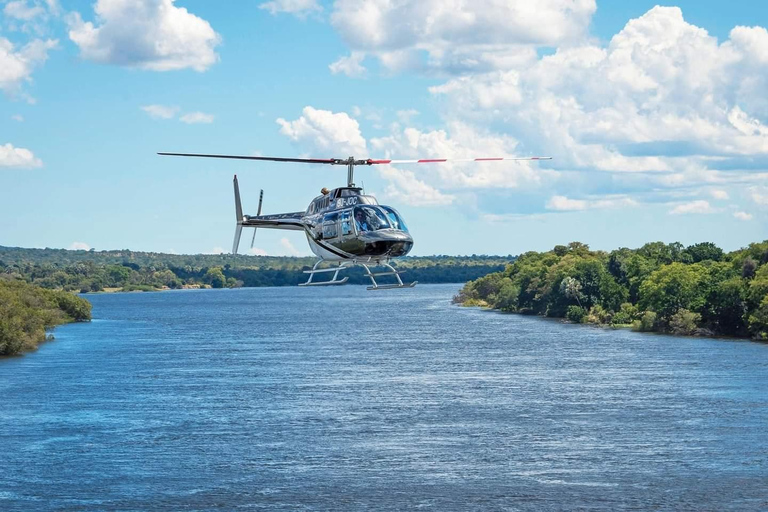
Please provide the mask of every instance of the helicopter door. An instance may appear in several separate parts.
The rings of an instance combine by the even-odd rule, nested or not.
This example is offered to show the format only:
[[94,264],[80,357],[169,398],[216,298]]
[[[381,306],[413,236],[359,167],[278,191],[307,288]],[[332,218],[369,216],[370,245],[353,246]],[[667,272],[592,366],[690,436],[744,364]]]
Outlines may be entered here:
[[327,240],[337,238],[338,236],[337,222],[338,218],[338,213],[326,214],[323,220],[323,239]]
[[354,235],[352,224],[352,219],[351,210],[345,210],[340,215],[340,232],[342,239],[346,239]]

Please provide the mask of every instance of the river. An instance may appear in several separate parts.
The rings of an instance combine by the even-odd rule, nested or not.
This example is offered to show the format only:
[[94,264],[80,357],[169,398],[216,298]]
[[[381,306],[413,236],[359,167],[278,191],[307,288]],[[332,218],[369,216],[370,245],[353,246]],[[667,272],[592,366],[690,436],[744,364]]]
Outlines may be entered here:
[[57,327],[56,340],[25,356],[0,360],[0,510],[224,510],[247,509],[304,510],[740,510],[768,510],[768,345],[739,340],[672,337],[570,325],[554,321],[453,306],[449,301],[461,285],[420,285],[413,289],[370,292],[360,285],[331,288],[262,288],[92,295],[94,322]]

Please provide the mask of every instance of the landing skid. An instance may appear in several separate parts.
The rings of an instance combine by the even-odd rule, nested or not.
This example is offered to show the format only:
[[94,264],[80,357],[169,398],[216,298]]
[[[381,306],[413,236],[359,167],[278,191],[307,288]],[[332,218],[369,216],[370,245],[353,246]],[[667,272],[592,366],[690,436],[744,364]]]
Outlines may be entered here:
[[[372,283],[366,290],[381,290],[401,288],[413,288],[417,283],[417,281],[405,284],[399,276],[405,271],[398,271],[387,262],[376,261],[374,262],[368,261],[364,262],[355,260],[343,261],[336,266],[321,269],[317,267],[326,261],[321,259],[315,264],[311,270],[305,270],[304,273],[309,275],[307,282],[299,284],[299,286],[319,286],[340,285],[346,283],[349,278],[345,277],[339,280],[339,273],[342,271],[358,264],[364,267],[366,272],[364,275],[370,279]],[[394,276],[398,283],[380,285],[377,283],[376,278],[384,276]],[[333,272],[332,279],[325,281],[313,281],[316,274],[323,274]],[[370,266],[384,266],[389,270],[382,272],[372,272]]]

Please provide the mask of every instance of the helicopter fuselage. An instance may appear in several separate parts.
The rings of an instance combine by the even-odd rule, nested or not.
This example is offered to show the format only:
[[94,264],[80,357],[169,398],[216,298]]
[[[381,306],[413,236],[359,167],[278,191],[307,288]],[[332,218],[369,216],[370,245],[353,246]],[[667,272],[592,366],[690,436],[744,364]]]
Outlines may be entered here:
[[329,193],[317,197],[310,203],[302,218],[310,248],[316,255],[324,260],[338,261],[359,259],[369,261],[384,260],[407,255],[413,245],[413,239],[399,213],[389,206],[379,205],[376,199],[372,196],[362,194],[362,190],[354,187],[332,189]]

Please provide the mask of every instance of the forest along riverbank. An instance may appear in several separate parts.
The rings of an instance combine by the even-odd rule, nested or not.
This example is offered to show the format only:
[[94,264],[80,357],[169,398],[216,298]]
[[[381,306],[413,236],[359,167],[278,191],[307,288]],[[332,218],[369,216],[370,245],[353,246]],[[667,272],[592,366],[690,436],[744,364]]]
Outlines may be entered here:
[[505,269],[467,283],[453,300],[460,305],[489,307],[507,312],[562,318],[577,323],[631,327],[637,331],[670,333],[681,335],[710,335],[748,337],[759,340],[768,340],[768,241],[764,241],[727,254],[712,243],[700,243],[686,247],[679,243],[653,242],[636,249],[621,248],[611,252],[591,251],[587,245],[576,242],[544,252],[526,252]]
[[12,279],[0,274],[0,324],[0,356],[16,355],[26,351],[34,350],[44,341],[53,339],[50,329],[65,323],[87,321],[91,320],[91,305],[88,301],[69,292],[49,290]]
[[[13,248],[0,246],[0,273],[50,289],[60,289],[84,293],[102,291],[150,291],[187,288],[224,288],[278,286],[293,286],[306,281],[307,276],[303,271],[312,268],[317,259],[313,257],[279,257],[221,254],[209,255],[182,255],[119,250],[111,251]],[[503,270],[508,263],[514,261],[514,256],[451,256],[436,256],[399,258],[393,262],[397,268],[406,272],[409,280],[424,283],[463,283],[490,273]],[[361,267],[344,270],[350,284],[371,284]]]

